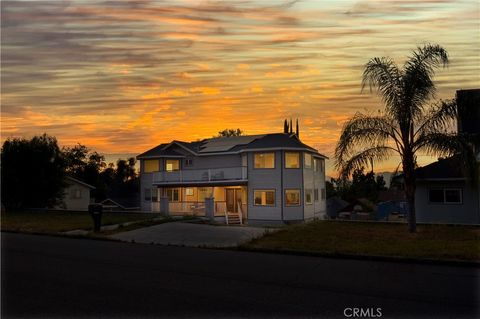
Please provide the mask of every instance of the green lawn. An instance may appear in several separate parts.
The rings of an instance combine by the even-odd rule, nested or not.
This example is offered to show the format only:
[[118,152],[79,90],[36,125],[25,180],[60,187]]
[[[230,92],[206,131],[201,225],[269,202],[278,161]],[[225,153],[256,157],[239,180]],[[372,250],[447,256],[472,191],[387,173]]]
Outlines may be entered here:
[[290,226],[286,226],[280,231],[266,235],[243,246],[244,249],[263,250],[291,251],[332,255],[342,254],[354,255],[395,256],[399,257],[444,260],[459,260],[480,261],[480,228],[472,226],[426,225],[418,225],[418,231],[415,235],[408,233],[406,224],[401,224],[322,221],[316,221],[309,223]]
[[[34,233],[56,233],[78,229],[93,229],[93,222],[90,216],[87,212],[9,212],[1,214],[1,229],[7,231],[14,231]],[[102,225],[108,225],[141,220],[150,220],[161,215],[160,214],[144,213],[103,213],[102,220]]]

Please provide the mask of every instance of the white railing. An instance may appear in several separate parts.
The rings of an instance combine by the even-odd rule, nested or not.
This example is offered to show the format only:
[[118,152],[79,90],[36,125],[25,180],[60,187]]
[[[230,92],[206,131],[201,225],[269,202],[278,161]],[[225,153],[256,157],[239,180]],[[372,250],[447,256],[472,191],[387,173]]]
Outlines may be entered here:
[[181,202],[169,202],[169,213],[173,215],[185,215],[185,214],[197,216],[205,216],[205,202],[185,201]]
[[188,169],[184,170],[155,172],[153,174],[153,183],[195,182],[223,181],[232,180],[247,180],[247,167],[239,166],[237,167],[216,168],[204,169]]

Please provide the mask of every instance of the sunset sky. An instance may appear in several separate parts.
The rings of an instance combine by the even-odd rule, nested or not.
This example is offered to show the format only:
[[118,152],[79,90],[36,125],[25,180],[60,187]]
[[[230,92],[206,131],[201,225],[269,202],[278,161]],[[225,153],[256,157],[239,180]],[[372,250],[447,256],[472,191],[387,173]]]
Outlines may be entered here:
[[[369,92],[361,92],[361,77],[363,66],[373,56],[389,56],[402,63],[414,47],[428,42],[441,44],[450,53],[450,68],[437,72],[438,98],[453,98],[456,90],[480,87],[480,18],[479,1],[426,0],[422,1],[185,1],[58,1],[2,1],[2,91],[1,124],[2,142],[9,137],[28,137],[45,132],[58,138],[60,145],[84,144],[102,153],[135,154],[172,139],[189,141],[210,137],[225,128],[241,128],[248,134],[282,132],[284,118],[299,118],[302,141],[331,157],[343,123],[357,111],[373,112],[383,107]],[[393,169],[396,161],[390,161],[379,169]],[[421,165],[431,158],[419,158]]]

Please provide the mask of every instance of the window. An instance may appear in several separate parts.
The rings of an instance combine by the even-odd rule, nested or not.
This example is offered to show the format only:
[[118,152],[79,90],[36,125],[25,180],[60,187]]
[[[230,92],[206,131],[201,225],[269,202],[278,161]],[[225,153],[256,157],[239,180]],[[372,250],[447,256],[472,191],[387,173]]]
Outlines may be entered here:
[[254,205],[259,206],[274,206],[275,204],[275,191],[273,190],[255,190],[254,193]]
[[81,189],[76,188],[75,190],[74,188],[71,194],[71,198],[76,199],[80,199],[82,198],[82,194]]
[[166,162],[165,166],[165,170],[169,172],[174,171],[176,171],[180,169],[180,161],[177,159],[167,159]]
[[315,201],[319,201],[319,192],[318,188],[315,188],[314,191],[314,199]]
[[158,188],[152,188],[151,191],[151,199],[153,202],[157,202],[158,200]]
[[321,191],[321,198],[323,202],[326,198],[326,193],[325,188],[322,188]]
[[285,190],[285,206],[299,206],[300,204],[300,190],[298,189],[291,189],[289,190]]
[[264,169],[266,168],[271,169],[275,168],[275,153],[271,152],[273,153],[258,153],[254,154],[254,168],[259,169]]
[[315,158],[314,161],[314,170],[315,172],[319,172],[320,170],[320,160]]
[[155,172],[159,171],[159,160],[145,160],[144,163],[144,172],[147,173],[151,172]]
[[321,163],[320,167],[320,171],[323,172],[325,171],[325,162],[322,158],[322,160],[320,160],[320,165]]
[[179,197],[180,192],[179,188],[168,188],[166,191],[166,192],[169,202],[178,202],[180,199],[180,195]]
[[305,189],[305,204],[310,205],[313,203],[312,193],[312,189]]
[[152,197],[151,199],[151,190],[150,188],[146,188],[144,191],[144,200],[147,201],[151,201]]
[[312,166],[312,158],[311,154],[308,153],[304,153],[304,168],[311,168]]
[[300,157],[298,152],[286,152],[285,155],[285,168],[299,168],[300,166]]
[[192,188],[186,188],[185,191],[185,195],[188,196],[193,196],[194,194],[194,189]]
[[460,189],[430,189],[429,192],[429,203],[450,204],[461,204],[462,202],[462,190]]
[[193,159],[185,159],[185,165],[186,167],[190,167],[193,166]]

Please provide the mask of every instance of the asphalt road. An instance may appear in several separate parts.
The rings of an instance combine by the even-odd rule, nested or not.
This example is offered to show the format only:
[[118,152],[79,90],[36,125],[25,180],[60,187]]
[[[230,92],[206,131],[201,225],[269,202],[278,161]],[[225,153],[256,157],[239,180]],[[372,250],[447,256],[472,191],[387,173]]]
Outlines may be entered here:
[[344,311],[354,319],[352,307],[370,311],[370,318],[396,318],[419,317],[442,318],[478,318],[478,303],[479,269],[474,268],[336,259],[161,246],[43,236],[2,233],[2,318],[39,316],[44,318],[65,317],[221,317],[296,317],[345,318]]

